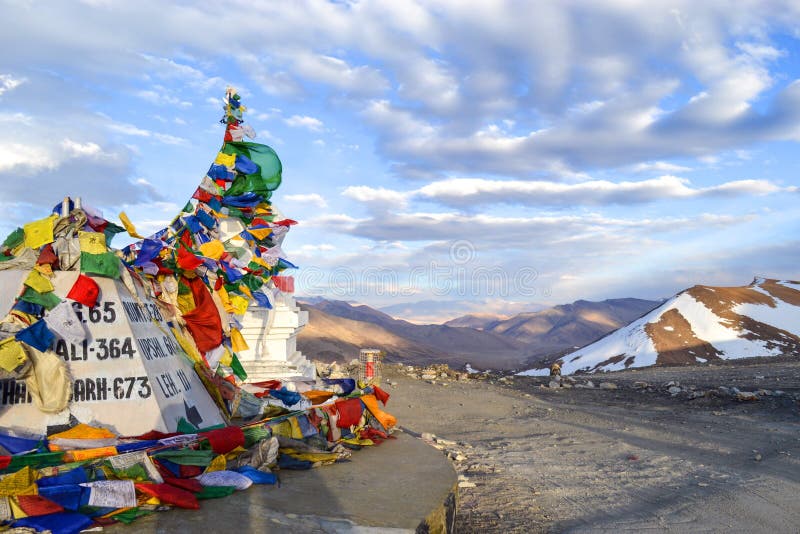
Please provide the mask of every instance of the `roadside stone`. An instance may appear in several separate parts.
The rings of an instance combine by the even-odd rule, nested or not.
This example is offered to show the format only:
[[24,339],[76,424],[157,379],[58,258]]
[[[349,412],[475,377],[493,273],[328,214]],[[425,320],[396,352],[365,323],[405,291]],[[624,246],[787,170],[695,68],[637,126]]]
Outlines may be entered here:
[[553,380],[549,382],[548,387],[551,388],[559,388],[561,387],[561,383],[557,381]]
[[675,387],[679,387],[680,385],[681,384],[677,381],[670,381],[665,384],[664,385],[665,388]]
[[420,437],[424,441],[430,442],[434,442],[436,440],[436,436],[434,434],[426,432],[423,432]]
[[718,386],[717,391],[720,395],[725,396],[731,396],[732,394],[731,389],[725,386]]
[[592,380],[587,380],[587,382],[585,384],[586,387],[589,388],[594,388],[595,386],[595,385]]
[[599,384],[600,389],[609,390],[617,390],[618,386],[614,383],[608,382],[603,382]]
[[561,383],[561,387],[563,388],[567,388],[567,389],[575,387],[570,383],[565,381]]
[[459,481],[457,486],[461,489],[474,488],[477,486],[475,483],[467,481]]
[[739,391],[735,396],[738,401],[757,401],[758,397],[755,393],[751,392],[743,391]]
[[760,389],[756,391],[755,394],[759,396],[772,396],[772,391],[764,389]]
[[421,377],[422,380],[434,380],[436,377],[436,375],[434,374],[425,373],[427,374],[422,374]]
[[570,376],[562,376],[562,384],[566,382],[572,385],[575,385],[577,382],[577,380]]
[[756,453],[753,458],[755,462],[756,460],[757,462],[762,460],[762,456],[760,453]]
[[677,386],[670,386],[667,391],[673,396],[680,394],[683,390],[679,387]]
[[635,389],[645,389],[649,387],[649,386],[648,382],[642,381],[638,381],[634,382],[633,387]]

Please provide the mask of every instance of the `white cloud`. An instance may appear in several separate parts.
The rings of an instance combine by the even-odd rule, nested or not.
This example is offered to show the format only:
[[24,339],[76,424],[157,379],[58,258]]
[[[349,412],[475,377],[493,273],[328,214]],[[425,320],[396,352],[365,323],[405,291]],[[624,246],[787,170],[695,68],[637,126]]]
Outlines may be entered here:
[[295,203],[300,203],[311,204],[316,206],[320,208],[327,208],[328,205],[326,200],[319,194],[315,193],[309,194],[299,194],[285,195],[284,197],[287,201]]
[[291,127],[300,128],[305,128],[312,131],[319,132],[323,130],[323,122],[316,118],[308,116],[294,115],[283,120],[284,122]]
[[375,188],[368,186],[349,186],[343,190],[342,195],[355,200],[366,204],[375,205],[398,208],[406,206],[409,194],[396,191],[384,188]]
[[189,141],[184,138],[140,128],[132,124],[113,121],[106,125],[109,130],[125,135],[138,137],[153,138],[162,143],[172,145],[188,145]]
[[692,168],[662,161],[656,161],[654,162],[650,162],[640,163],[631,167],[631,171],[636,173],[651,172],[659,172],[674,173],[687,172],[692,170]]
[[433,182],[418,189],[404,192],[367,186],[349,186],[343,191],[343,195],[368,205],[378,205],[397,208],[405,207],[410,199],[430,200],[444,205],[465,208],[501,203],[534,206],[556,206],[634,204],[679,199],[763,195],[781,192],[791,192],[791,188],[781,187],[767,180],[738,180],[700,188],[692,187],[690,180],[669,175],[636,182],[622,181],[591,180],[575,184],[547,181],[495,180],[472,178],[455,178]]
[[102,148],[97,144],[92,142],[82,143],[77,142],[70,139],[64,139],[61,144],[61,145],[65,152],[74,156],[95,156],[100,154]]
[[324,83],[332,87],[358,94],[374,94],[386,91],[389,87],[387,80],[383,78],[379,71],[371,67],[365,65],[354,67],[340,58],[308,52],[301,52],[293,55],[292,60],[295,73],[307,79]]
[[16,78],[9,74],[0,74],[0,97],[7,92],[11,91],[25,82],[27,80],[24,78]]

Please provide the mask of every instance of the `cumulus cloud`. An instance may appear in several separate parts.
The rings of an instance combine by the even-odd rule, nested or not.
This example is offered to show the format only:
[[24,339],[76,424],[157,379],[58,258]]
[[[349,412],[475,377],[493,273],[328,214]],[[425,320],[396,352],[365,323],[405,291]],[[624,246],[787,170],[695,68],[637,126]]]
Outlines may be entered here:
[[16,78],[9,74],[0,74],[0,96],[14,89],[26,81],[24,78]]
[[392,190],[385,188],[375,188],[368,186],[349,186],[343,190],[342,195],[357,201],[374,207],[397,208],[401,208],[405,206],[410,194]]
[[284,196],[285,200],[295,203],[306,204],[310,204],[316,206],[320,208],[324,208],[328,207],[327,201],[319,194],[315,193],[308,194],[293,194]]
[[294,115],[283,120],[284,122],[291,127],[300,128],[304,128],[316,132],[322,131],[323,127],[323,122],[316,118],[310,116],[298,115]]
[[780,192],[793,192],[793,187],[781,187],[767,180],[738,180],[707,187],[694,188],[688,179],[666,175],[658,178],[634,182],[627,181],[615,182],[603,180],[592,180],[575,184],[547,181],[497,180],[471,178],[455,178],[433,182],[418,189],[405,192],[367,186],[349,186],[341,193],[347,197],[369,205],[377,203],[388,206],[403,207],[412,199],[430,200],[446,206],[466,208],[492,204],[515,204],[529,206],[626,205],[677,199],[705,198],[762,195]]

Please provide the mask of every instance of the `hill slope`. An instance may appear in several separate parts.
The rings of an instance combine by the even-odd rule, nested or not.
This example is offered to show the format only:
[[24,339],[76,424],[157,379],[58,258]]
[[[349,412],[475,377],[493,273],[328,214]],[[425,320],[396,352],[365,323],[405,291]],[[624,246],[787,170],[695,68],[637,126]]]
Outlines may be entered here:
[[[579,371],[615,370],[659,364],[687,364],[712,360],[800,353],[800,282],[758,279],[746,287],[723,287],[695,286],[678,294],[636,321],[583,348],[562,357],[562,372],[566,374]],[[522,374],[537,374],[536,369]]]
[[658,305],[657,301],[627,298],[593,302],[580,300],[570,304],[560,305],[538,312],[520,314],[506,320],[487,326],[487,330],[515,340],[528,346],[532,357],[544,356],[590,343],[638,318]]
[[468,315],[442,325],[431,324],[421,325],[398,319],[368,306],[332,300],[316,299],[312,301],[301,301],[301,305],[311,313],[309,325],[298,337],[298,347],[312,358],[348,360],[357,356],[359,348],[372,346],[385,349],[390,360],[414,363],[444,362],[459,367],[467,363],[478,368],[507,369],[519,368],[548,356],[591,342],[638,317],[659,303],[637,299],[616,299],[600,302],[580,301],[538,312],[529,312],[506,319],[499,317]]

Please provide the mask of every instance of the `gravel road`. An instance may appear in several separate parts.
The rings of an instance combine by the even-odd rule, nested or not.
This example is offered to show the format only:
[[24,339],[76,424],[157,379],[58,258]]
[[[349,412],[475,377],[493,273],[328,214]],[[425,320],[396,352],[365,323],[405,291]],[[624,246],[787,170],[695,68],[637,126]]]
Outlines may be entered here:
[[[388,407],[406,431],[420,435],[452,457],[462,480],[456,532],[799,532],[800,524],[800,418],[796,396],[800,395],[800,361],[788,358],[688,367],[657,368],[575,377],[577,387],[591,380],[595,387],[550,388],[548,377],[523,377],[458,380],[439,376],[426,380],[402,367],[386,366],[386,388],[392,395]],[[736,401],[732,389],[720,395],[718,386],[759,393],[755,402]],[[617,389],[600,389],[601,383],[613,384]]]

